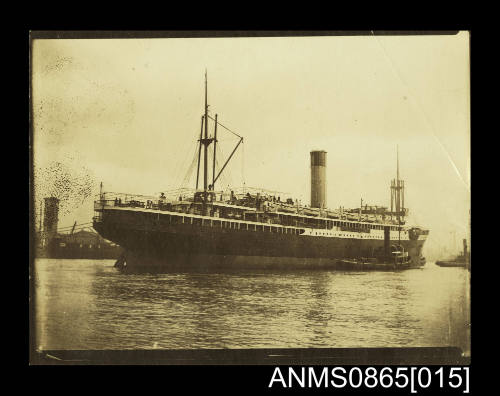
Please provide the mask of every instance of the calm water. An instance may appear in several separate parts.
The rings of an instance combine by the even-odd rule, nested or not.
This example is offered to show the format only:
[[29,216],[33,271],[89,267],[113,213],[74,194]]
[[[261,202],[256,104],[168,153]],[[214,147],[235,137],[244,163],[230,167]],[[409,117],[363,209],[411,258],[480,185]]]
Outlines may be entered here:
[[461,268],[440,268],[429,262],[424,268],[399,272],[340,272],[328,271],[276,272],[253,271],[211,274],[200,273],[124,274],[113,268],[114,261],[36,259],[35,266],[37,343],[40,349],[114,349],[245,348],[435,346],[459,346],[470,352],[470,337],[469,272]]

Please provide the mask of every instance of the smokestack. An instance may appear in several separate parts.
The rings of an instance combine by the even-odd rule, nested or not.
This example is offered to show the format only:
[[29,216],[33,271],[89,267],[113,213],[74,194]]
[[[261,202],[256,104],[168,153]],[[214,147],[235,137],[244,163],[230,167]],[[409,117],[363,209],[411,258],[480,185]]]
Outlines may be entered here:
[[311,207],[318,208],[322,208],[326,207],[326,151],[310,151],[311,163]]
[[463,250],[464,258],[468,259],[467,258],[467,239],[463,239]]
[[59,199],[52,197],[44,198],[45,203],[44,212],[43,228],[46,235],[54,236],[57,233],[58,219]]

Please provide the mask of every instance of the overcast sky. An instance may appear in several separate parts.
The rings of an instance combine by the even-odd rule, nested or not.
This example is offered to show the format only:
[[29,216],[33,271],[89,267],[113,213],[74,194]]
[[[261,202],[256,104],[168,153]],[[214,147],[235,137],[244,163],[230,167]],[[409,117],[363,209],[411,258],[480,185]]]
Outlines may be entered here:
[[[327,151],[327,201],[329,207],[357,207],[360,202],[390,206],[390,181],[396,174],[396,146],[399,145],[400,173],[406,184],[405,206],[410,208],[412,222],[431,230],[426,249],[431,256],[443,244],[451,245],[454,230],[458,248],[467,231],[470,201],[469,35],[463,32],[455,36],[239,38],[49,40],[34,40],[33,47],[34,160],[37,203],[58,186],[57,179],[63,178],[77,186],[64,195],[59,227],[88,222],[93,217],[91,194],[97,194],[101,180],[105,190],[143,194],[152,194],[180,186],[194,157],[204,103],[204,72],[208,70],[208,94],[211,116],[218,114],[219,121],[245,138],[244,143],[235,156],[217,189],[221,189],[230,183],[287,192],[309,204],[309,153],[313,148]],[[238,139],[221,131],[221,148],[226,157]]]

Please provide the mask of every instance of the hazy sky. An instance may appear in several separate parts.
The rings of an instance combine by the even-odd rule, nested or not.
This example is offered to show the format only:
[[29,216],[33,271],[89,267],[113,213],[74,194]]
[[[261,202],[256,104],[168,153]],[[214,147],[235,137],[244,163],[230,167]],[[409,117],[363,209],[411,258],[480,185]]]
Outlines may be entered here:
[[[410,208],[410,221],[432,230],[425,250],[431,255],[441,245],[452,241],[451,230],[456,232],[457,250],[467,231],[470,202],[469,34],[463,32],[454,36],[401,36],[257,38],[34,40],[33,48],[34,161],[37,205],[61,176],[79,186],[67,194],[59,223],[61,227],[90,221],[93,215],[91,198],[87,186],[92,184],[92,193],[97,195],[99,182],[109,191],[151,194],[180,186],[194,156],[204,102],[204,71],[208,69],[208,93],[211,115],[218,114],[219,121],[245,138],[243,148],[238,150],[221,182],[258,187],[286,192],[309,204],[309,151],[316,148],[327,151],[327,201],[329,207],[357,207],[362,197],[365,203],[390,206],[390,181],[396,174],[396,145],[399,145],[400,173],[406,184],[405,206]],[[227,156],[238,139],[220,130],[222,152]]]

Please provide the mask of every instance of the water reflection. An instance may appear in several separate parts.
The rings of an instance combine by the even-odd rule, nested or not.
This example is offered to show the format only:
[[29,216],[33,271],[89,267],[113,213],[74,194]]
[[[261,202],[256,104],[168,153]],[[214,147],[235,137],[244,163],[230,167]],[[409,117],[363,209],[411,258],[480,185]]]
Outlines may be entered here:
[[115,269],[112,261],[54,260],[36,260],[37,288],[37,339],[44,349],[217,348],[350,347],[419,346],[445,346],[456,345],[468,349],[468,305],[466,296],[467,272],[459,268],[442,268],[429,264],[423,269],[398,272],[262,271],[203,273],[193,271],[162,273],[122,273]]

